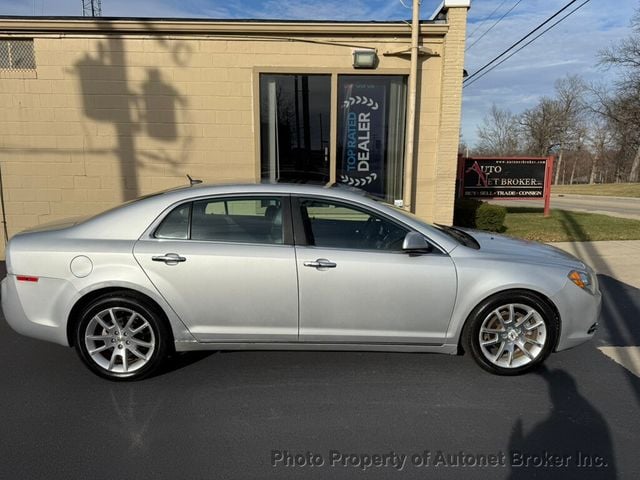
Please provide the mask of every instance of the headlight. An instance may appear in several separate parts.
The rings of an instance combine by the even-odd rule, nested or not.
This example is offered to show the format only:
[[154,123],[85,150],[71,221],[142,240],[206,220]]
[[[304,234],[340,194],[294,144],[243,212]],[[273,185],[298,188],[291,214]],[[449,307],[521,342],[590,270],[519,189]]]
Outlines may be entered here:
[[588,273],[583,271],[573,270],[568,274],[568,278],[576,285],[592,294],[595,293],[595,285],[592,276]]

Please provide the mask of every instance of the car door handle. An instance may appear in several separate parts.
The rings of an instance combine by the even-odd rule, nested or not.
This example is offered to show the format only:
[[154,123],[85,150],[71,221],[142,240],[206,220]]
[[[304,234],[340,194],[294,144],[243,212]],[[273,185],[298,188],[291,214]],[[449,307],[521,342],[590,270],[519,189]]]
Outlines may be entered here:
[[318,268],[336,268],[337,264],[326,259],[318,259],[315,261],[308,261],[304,262],[304,266]]
[[180,262],[185,262],[186,258],[179,255],[175,253],[168,253],[161,256],[153,256],[152,259],[153,261],[164,262],[169,265],[174,265]]

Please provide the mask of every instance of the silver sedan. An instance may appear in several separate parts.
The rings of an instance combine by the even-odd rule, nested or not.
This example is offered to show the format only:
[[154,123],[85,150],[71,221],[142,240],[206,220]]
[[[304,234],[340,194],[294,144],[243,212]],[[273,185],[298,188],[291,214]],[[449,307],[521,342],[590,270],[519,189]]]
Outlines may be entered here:
[[144,378],[156,370],[171,352],[195,350],[282,349],[470,353],[481,367],[493,373],[508,375],[523,373],[541,363],[551,352],[571,348],[592,338],[602,302],[594,271],[581,261],[553,247],[482,232],[428,224],[409,213],[346,189],[282,185],[194,186],[147,196],[83,221],[45,226],[15,235],[7,245],[7,275],[2,284],[2,307],[8,323],[21,334],[75,348],[83,361],[94,373],[113,380]]

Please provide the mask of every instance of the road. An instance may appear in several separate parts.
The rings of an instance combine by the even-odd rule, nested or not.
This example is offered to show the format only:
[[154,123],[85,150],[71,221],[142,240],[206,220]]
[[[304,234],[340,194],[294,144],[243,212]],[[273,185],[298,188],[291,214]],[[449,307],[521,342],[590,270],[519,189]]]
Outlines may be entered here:
[[[617,217],[635,219],[640,220],[640,198],[631,198],[577,195],[561,195],[553,194],[551,200],[551,208],[604,214]],[[502,200],[492,200],[491,203],[508,206],[537,207],[542,208],[544,205],[542,200],[518,200],[514,201]]]
[[[19,336],[0,318],[0,413],[2,437],[0,444],[0,479],[129,479],[400,478],[484,479],[489,478],[640,478],[640,414],[640,379],[596,349],[608,345],[640,345],[640,290],[606,276],[599,278],[605,297],[601,331],[593,342],[550,357],[544,370],[518,377],[495,377],[479,369],[470,357],[417,354],[306,352],[233,352],[182,356],[160,375],[138,383],[114,383],[97,378],[83,367],[73,350]],[[319,466],[285,466],[287,455],[299,454],[298,463],[311,457]],[[367,468],[366,455],[383,454],[377,461],[381,466]],[[577,466],[592,463],[599,467]]]

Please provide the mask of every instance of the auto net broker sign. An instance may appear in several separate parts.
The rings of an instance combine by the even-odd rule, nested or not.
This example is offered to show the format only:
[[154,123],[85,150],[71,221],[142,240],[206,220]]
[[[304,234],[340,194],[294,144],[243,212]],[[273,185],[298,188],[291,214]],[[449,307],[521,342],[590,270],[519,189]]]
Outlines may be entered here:
[[462,166],[462,197],[470,198],[543,198],[545,193],[545,175],[547,171],[547,159],[518,159],[464,158]]

